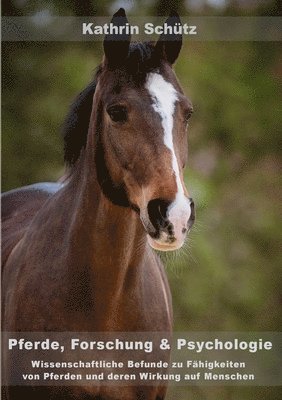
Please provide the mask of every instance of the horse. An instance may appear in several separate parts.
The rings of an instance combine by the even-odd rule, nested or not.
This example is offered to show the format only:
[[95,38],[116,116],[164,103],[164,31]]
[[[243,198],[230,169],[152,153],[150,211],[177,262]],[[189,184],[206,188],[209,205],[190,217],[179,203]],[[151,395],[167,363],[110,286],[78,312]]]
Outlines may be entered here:
[[[64,156],[68,171],[62,181],[54,183],[40,183],[9,191],[2,196],[3,330],[10,332],[171,332],[173,322],[171,296],[166,275],[158,254],[153,250],[168,251],[180,249],[195,220],[194,204],[184,184],[183,173],[187,159],[187,124],[193,110],[190,100],[185,96],[172,68],[181,50],[182,36],[161,36],[157,42],[131,42],[130,33],[118,38],[111,34],[104,37],[104,56],[92,82],[77,98],[71,107],[64,126]],[[166,384],[157,386],[83,387],[42,387],[38,388],[10,387],[4,392],[7,399],[18,399],[27,393],[30,399],[62,399],[131,400],[135,399],[160,400],[166,397]],[[124,10],[120,9],[112,18],[112,23],[118,27],[128,22]],[[172,25],[180,20],[175,13],[168,18],[165,24]]]

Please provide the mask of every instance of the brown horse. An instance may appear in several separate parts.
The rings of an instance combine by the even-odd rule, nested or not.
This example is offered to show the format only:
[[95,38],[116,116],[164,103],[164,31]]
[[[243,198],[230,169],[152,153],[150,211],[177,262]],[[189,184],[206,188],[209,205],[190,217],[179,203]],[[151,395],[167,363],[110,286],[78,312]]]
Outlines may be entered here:
[[[8,192],[2,197],[3,255],[3,331],[143,332],[150,331],[172,332],[172,313],[170,292],[162,263],[152,248],[164,251],[179,249],[183,244],[186,236],[194,221],[194,205],[184,186],[183,171],[187,156],[187,122],[192,112],[191,102],[185,97],[172,69],[180,50],[182,41],[180,36],[163,37],[156,43],[130,43],[130,37],[125,35],[118,41],[114,36],[107,36],[104,41],[105,55],[92,83],[81,93],[73,105],[67,118],[64,129],[65,151],[68,173],[63,183],[50,183],[36,184]],[[139,399],[164,399],[166,391],[165,385],[151,387],[92,387],[71,389],[43,388],[29,392],[29,398],[56,399],[63,398],[128,400]],[[28,389],[9,389],[6,394],[9,399],[20,399]],[[113,16],[112,24],[120,25],[128,22],[123,9]],[[172,25],[179,20],[177,16],[172,16],[165,22]]]

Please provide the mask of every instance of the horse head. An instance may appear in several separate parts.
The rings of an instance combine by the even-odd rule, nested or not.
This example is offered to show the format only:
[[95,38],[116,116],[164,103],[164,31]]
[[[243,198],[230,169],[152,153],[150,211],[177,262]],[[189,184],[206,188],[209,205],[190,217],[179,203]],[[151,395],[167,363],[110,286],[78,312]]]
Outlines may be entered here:
[[[97,75],[96,88],[93,100],[89,131],[95,139],[95,157],[98,181],[105,195],[114,203],[121,206],[128,206],[137,212],[148,235],[149,244],[156,249],[165,251],[178,249],[182,246],[195,218],[194,204],[185,186],[183,173],[187,160],[187,131],[188,121],[193,111],[191,102],[185,95],[172,68],[181,49],[182,39],[180,35],[162,35],[156,43],[131,43],[130,34],[114,35],[106,35],[104,42],[104,58]],[[120,9],[113,17],[112,24],[120,27],[128,23],[124,10]],[[165,23],[171,26],[180,21],[178,15],[171,15]]]

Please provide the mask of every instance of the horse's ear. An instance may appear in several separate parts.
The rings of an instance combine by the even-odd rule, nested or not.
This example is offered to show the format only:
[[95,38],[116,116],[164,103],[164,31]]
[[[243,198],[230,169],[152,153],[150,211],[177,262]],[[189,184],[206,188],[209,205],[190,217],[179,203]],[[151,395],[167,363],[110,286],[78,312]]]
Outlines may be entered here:
[[113,16],[111,23],[114,26],[121,27],[123,26],[128,27],[128,29],[124,29],[125,33],[119,33],[110,34],[106,35],[103,44],[106,61],[110,67],[116,67],[123,63],[126,58],[127,58],[128,54],[131,37],[130,33],[126,33],[129,29],[128,22],[124,9],[120,8]]
[[[159,58],[167,60],[171,65],[174,64],[180,52],[182,45],[182,34],[168,33],[163,33],[160,37],[157,43],[155,49]],[[178,13],[172,12],[165,22],[164,26],[169,26],[173,27],[176,26],[178,27],[181,22]]]

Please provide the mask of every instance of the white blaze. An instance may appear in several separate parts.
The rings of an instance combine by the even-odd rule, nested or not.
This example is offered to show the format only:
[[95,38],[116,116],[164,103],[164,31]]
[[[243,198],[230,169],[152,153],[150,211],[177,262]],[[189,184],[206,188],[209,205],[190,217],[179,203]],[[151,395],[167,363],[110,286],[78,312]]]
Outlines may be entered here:
[[179,168],[173,142],[173,117],[175,109],[175,105],[178,99],[178,95],[173,85],[165,80],[162,75],[155,73],[149,73],[146,83],[146,87],[153,100],[153,109],[160,115],[164,134],[164,145],[170,150],[172,159],[172,169],[176,179],[177,191],[175,199],[168,211],[168,218],[173,223],[176,240],[183,236],[182,229],[187,227],[187,222],[190,216],[191,211],[190,207],[190,203],[187,197],[185,196],[183,186],[180,177]]

